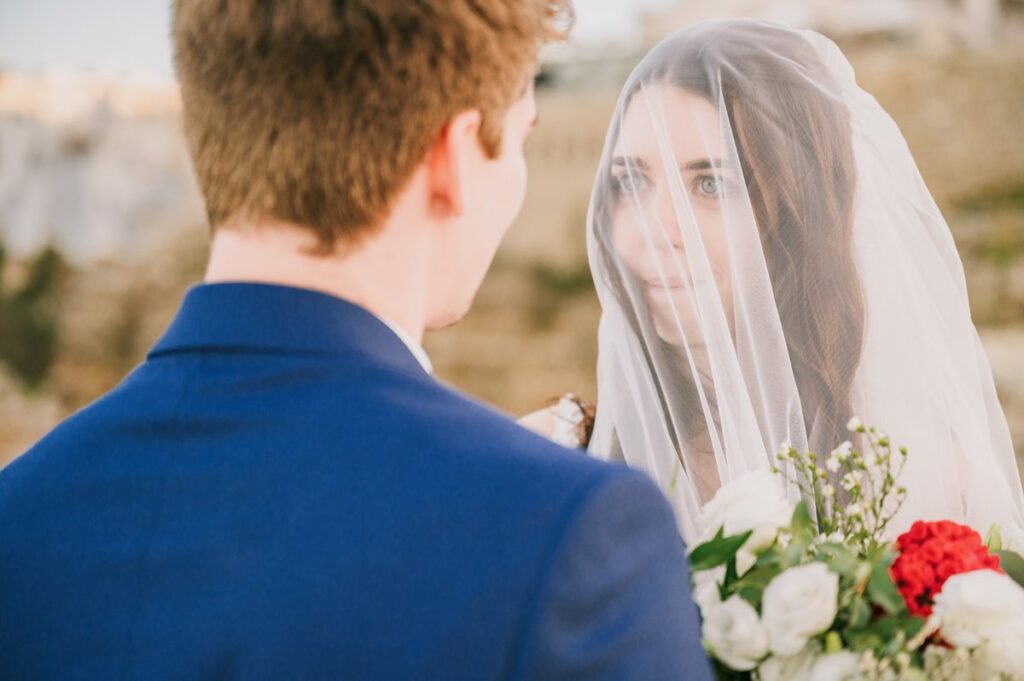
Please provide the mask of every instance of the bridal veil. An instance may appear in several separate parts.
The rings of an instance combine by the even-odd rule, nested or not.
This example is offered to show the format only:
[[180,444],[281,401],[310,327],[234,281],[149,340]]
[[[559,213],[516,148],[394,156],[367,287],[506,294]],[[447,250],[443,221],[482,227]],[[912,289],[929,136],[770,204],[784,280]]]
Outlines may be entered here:
[[780,443],[825,454],[852,435],[844,428],[853,414],[883,430],[911,452],[903,480],[910,496],[893,529],[901,530],[914,519],[951,518],[985,531],[991,523],[1024,525],[1024,497],[1005,418],[997,400],[991,371],[971,318],[962,267],[948,226],[924,184],[905,141],[891,117],[856,83],[852,68],[835,44],[819,34],[752,19],[705,22],[674,34],[652,50],[631,75],[618,101],[597,175],[588,217],[588,250],[602,308],[599,336],[599,406],[590,452],[647,470],[671,499],[684,537],[693,541],[700,532],[700,508],[723,482],[771,466]]

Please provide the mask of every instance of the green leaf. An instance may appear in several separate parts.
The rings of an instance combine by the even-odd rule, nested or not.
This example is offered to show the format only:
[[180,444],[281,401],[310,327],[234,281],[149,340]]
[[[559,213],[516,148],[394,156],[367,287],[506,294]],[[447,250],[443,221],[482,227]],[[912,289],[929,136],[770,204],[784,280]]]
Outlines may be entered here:
[[805,543],[810,543],[817,536],[817,531],[814,523],[810,516],[806,501],[801,501],[796,507],[792,516],[791,525],[792,530],[795,537]]
[[855,635],[850,638],[849,647],[856,652],[863,652],[869,650],[873,650],[882,644],[882,639],[876,634],[869,632],[863,632]]
[[829,543],[818,546],[818,552],[823,559],[827,562],[830,569],[844,577],[852,578],[856,576],[857,569],[860,564],[856,556],[851,550],[844,546],[839,544]]
[[738,594],[756,608],[760,607],[764,590],[767,586],[782,570],[776,565],[768,565],[766,566],[756,566],[740,578],[731,583],[727,582],[727,595]]
[[1016,553],[1008,551],[1000,551],[996,552],[1000,559],[1000,568],[1019,585],[1024,587],[1024,557]]
[[1000,526],[997,524],[993,524],[990,528],[985,539],[985,544],[990,552],[997,553],[1002,550],[1002,535]]
[[874,622],[868,630],[879,637],[885,643],[881,651],[884,656],[891,655],[902,648],[906,640],[905,629],[907,625],[907,618],[899,615],[883,617]]
[[739,579],[737,569],[737,561],[734,559],[730,559],[726,565],[725,584],[730,585],[737,581]]
[[919,616],[907,614],[905,617],[905,624],[904,629],[907,639],[912,639],[924,628],[927,623],[927,620]]
[[924,619],[905,613],[884,616],[869,622],[864,629],[857,631],[846,630],[846,636],[851,642],[851,646],[859,651],[871,648],[879,658],[890,657],[904,649],[907,640],[917,634],[924,625]]
[[738,551],[749,538],[753,532],[749,531],[738,535],[723,537],[718,537],[696,548],[690,555],[691,570],[695,572],[711,569],[725,564],[734,559]]
[[763,595],[763,589],[751,587],[742,587],[736,593],[758,611],[761,607]]
[[792,567],[804,563],[808,550],[808,545],[800,541],[794,540],[779,552],[779,558],[778,563],[783,569]]
[[895,556],[890,554],[877,563],[872,570],[867,587],[867,593],[872,602],[891,614],[900,613],[906,609],[906,604],[890,575],[889,568]]
[[782,572],[781,568],[776,565],[770,565],[766,566],[755,566],[736,582],[736,586],[743,586],[764,589],[777,576]]
[[870,606],[863,597],[858,595],[853,600],[850,609],[848,626],[854,629],[861,629],[867,626],[870,621],[872,610]]

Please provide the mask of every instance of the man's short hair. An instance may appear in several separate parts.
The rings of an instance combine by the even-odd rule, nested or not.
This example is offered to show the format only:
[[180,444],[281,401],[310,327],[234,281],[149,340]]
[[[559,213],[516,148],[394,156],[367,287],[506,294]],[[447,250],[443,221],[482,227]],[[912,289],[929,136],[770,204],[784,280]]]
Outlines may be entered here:
[[174,57],[183,101],[185,130],[212,229],[235,218],[271,218],[294,223],[314,231],[323,250],[370,231],[379,223],[445,124],[460,110],[477,109],[483,114],[479,140],[489,157],[500,153],[504,113],[525,89],[542,42],[562,38],[571,13],[570,0],[175,0],[173,14]]

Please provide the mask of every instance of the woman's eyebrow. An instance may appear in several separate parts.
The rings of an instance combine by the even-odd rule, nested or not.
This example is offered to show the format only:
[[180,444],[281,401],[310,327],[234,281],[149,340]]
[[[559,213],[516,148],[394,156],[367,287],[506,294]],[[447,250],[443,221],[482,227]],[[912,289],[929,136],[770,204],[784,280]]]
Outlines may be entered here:
[[709,159],[705,158],[692,161],[680,165],[680,168],[684,170],[707,170],[713,168],[719,168],[723,167],[723,163],[721,159],[715,158]]
[[[700,170],[707,170],[713,168],[721,168],[725,165],[722,160],[717,158],[704,158],[690,161],[679,166],[681,170],[689,171]],[[650,170],[649,164],[642,158],[634,156],[617,156],[612,158],[611,165],[621,165],[636,168],[642,170]]]
[[649,170],[649,165],[645,160],[639,157],[631,156],[627,157],[623,156],[617,156],[612,158],[611,165],[621,165],[636,168],[643,170]]

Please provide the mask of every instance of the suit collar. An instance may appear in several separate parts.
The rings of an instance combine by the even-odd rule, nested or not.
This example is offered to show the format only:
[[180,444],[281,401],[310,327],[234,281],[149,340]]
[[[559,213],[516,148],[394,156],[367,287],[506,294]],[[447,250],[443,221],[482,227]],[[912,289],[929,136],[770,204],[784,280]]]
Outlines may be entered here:
[[407,345],[384,323],[367,310],[335,296],[311,290],[256,283],[218,283],[197,285],[188,291],[176,316],[167,330],[149,353],[150,358],[173,353],[208,350],[231,351],[253,351],[332,356],[361,356],[373,362],[420,374],[425,370]]

